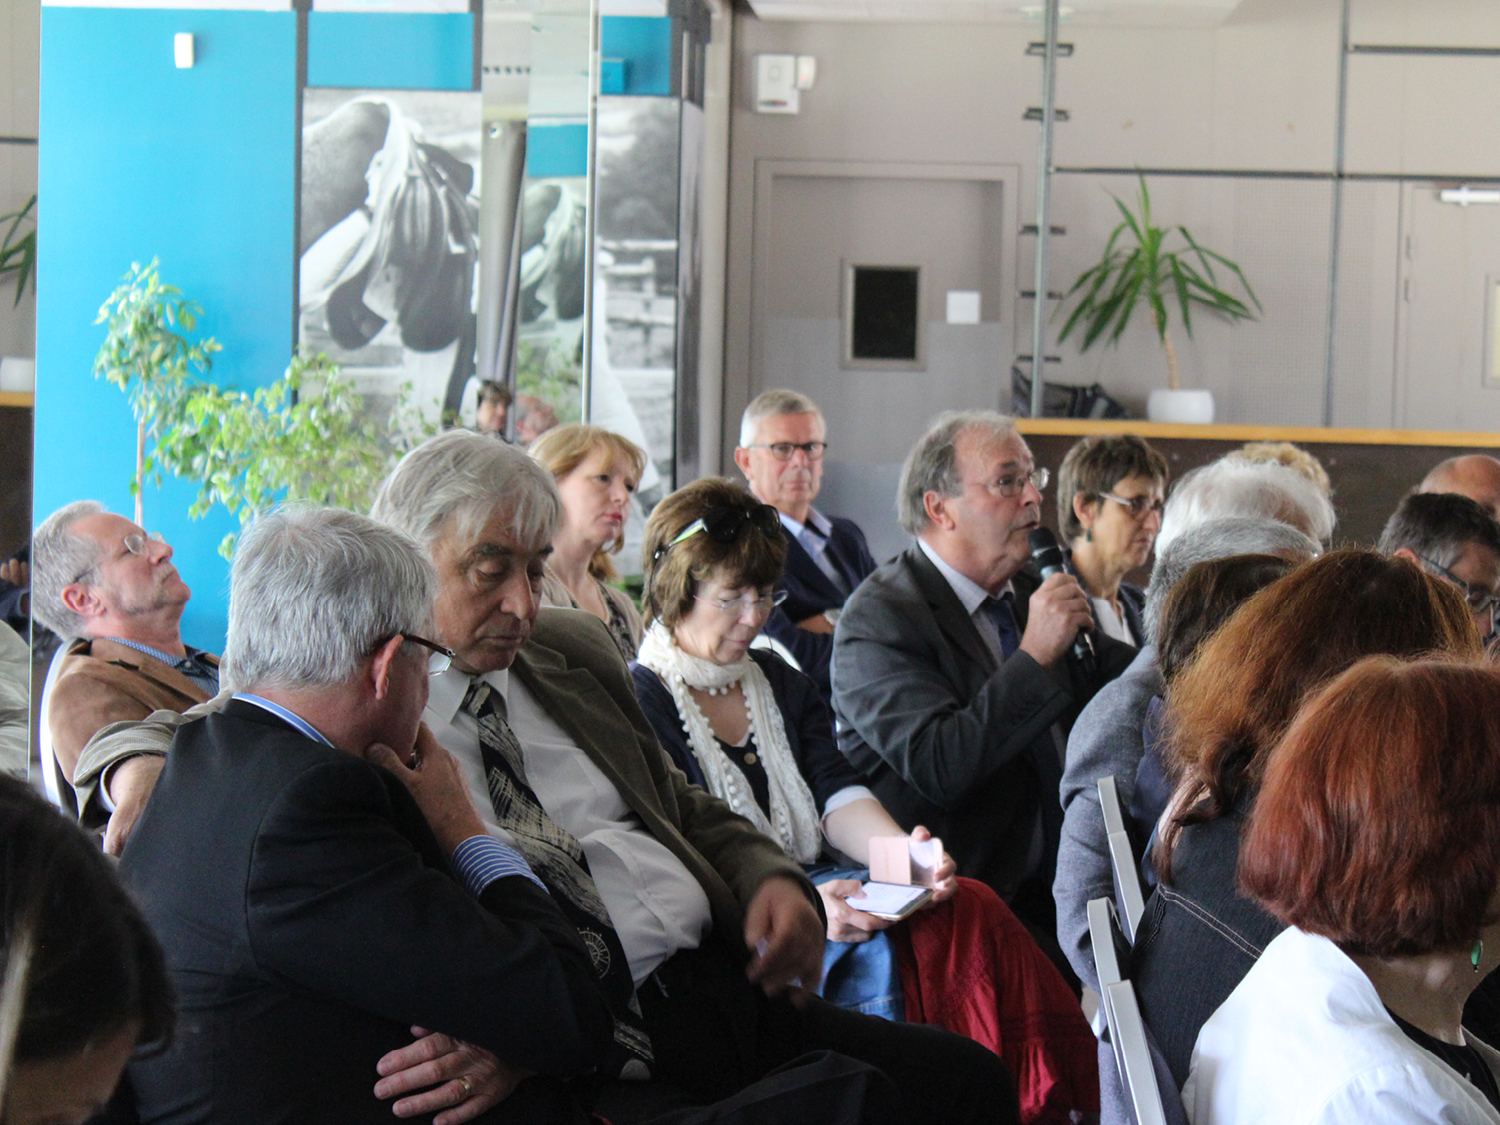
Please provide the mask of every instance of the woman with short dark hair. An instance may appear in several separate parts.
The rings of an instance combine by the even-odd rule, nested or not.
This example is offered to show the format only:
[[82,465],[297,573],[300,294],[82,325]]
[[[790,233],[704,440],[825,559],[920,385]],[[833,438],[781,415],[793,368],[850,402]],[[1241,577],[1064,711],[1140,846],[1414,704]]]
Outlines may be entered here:
[[86,1121],[107,1102],[129,1057],[138,1047],[163,1048],[171,1036],[174,1018],[173,995],[161,949],[95,844],[22,783],[0,775],[0,955],[3,959],[3,984],[0,988],[0,1044],[12,1043],[8,1057],[0,1057],[0,1119],[7,1125],[61,1125]]
[[[774,605],[786,548],[777,512],[729,480],[701,479],[666,497],[648,520],[644,542],[646,632],[632,673],[638,698],[662,745],[691,780],[726,801],[804,865],[820,893],[829,924],[822,996],[834,1003],[891,1018],[935,1024],[976,1039],[1004,1058],[1015,1077],[1025,1124],[1066,1123],[1072,1111],[1098,1112],[1098,1076],[1092,1035],[1068,986],[1022,925],[987,885],[955,877],[952,858],[939,856],[933,896],[925,906],[897,925],[856,905],[874,837],[907,836],[836,748],[831,717],[814,682],[767,650],[751,649]],[[926,829],[914,826],[911,840],[929,840]]]
[[1141,621],[1144,591],[1122,581],[1127,573],[1146,564],[1160,529],[1169,474],[1166,459],[1143,439],[1133,435],[1104,435],[1081,438],[1068,452],[1058,473],[1058,519],[1062,537],[1071,545],[1073,569],[1092,601],[1097,626],[1111,637],[1140,648],[1148,639]]
[[1265,763],[1259,797],[1246,827],[1238,866],[1241,886],[1286,926],[1200,1032],[1184,1097],[1194,1125],[1302,1122],[1330,1125],[1423,1122],[1500,1122],[1499,1053],[1464,1032],[1461,1015],[1470,993],[1500,961],[1500,674],[1488,665],[1431,660],[1407,664],[1388,657],[1371,657],[1344,673],[1306,706]]

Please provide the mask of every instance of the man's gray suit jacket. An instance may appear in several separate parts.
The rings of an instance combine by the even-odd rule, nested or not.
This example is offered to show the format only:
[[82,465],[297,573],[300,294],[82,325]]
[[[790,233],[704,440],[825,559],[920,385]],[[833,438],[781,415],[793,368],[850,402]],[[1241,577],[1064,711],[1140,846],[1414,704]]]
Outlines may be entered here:
[[[1051,671],[1020,650],[999,665],[946,579],[915,544],[868,578],[847,602],[836,629],[832,676],[839,746],[898,822],[908,829],[921,823],[942,839],[962,875],[985,881],[1009,901],[1028,875],[1050,881],[1061,816],[1058,793],[1061,771],[1060,750],[1051,728],[1059,723],[1065,733],[1076,713],[1103,681],[1121,672],[1136,650],[1095,634],[1099,676],[1088,683],[1063,660]],[[1030,597],[1042,580],[1029,566],[1013,577],[1017,626],[1024,632]],[[1040,855],[1035,845],[1039,817],[1044,831]]]

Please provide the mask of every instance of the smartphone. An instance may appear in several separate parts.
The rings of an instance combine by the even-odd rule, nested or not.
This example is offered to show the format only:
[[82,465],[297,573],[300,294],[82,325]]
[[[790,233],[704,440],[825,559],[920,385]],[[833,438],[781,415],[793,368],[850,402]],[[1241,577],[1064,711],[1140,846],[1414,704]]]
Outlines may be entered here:
[[846,903],[855,909],[890,921],[900,921],[921,907],[932,897],[933,891],[926,887],[885,883],[871,881],[863,884],[859,894],[845,897]]

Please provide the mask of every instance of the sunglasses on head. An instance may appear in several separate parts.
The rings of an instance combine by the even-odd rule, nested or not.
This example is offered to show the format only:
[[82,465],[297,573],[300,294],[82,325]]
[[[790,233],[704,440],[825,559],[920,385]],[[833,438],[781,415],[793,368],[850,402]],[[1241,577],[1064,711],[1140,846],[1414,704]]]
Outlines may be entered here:
[[779,533],[780,519],[776,509],[772,505],[758,504],[750,508],[724,507],[712,509],[689,525],[673,539],[653,553],[653,562],[659,560],[670,548],[700,532],[704,533],[713,541],[722,544],[731,544],[737,541],[745,526],[752,525],[768,538]]

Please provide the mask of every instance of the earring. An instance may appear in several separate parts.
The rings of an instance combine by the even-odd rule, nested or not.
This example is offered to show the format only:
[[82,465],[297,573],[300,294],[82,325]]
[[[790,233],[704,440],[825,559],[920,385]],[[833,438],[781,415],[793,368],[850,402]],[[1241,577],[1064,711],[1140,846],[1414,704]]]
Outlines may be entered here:
[[1092,529],[1087,527],[1085,537],[1086,542],[1093,542]]
[[1479,965],[1483,955],[1483,942],[1482,938],[1476,938],[1471,950],[1471,963],[1475,974],[1477,975],[1479,971]]

